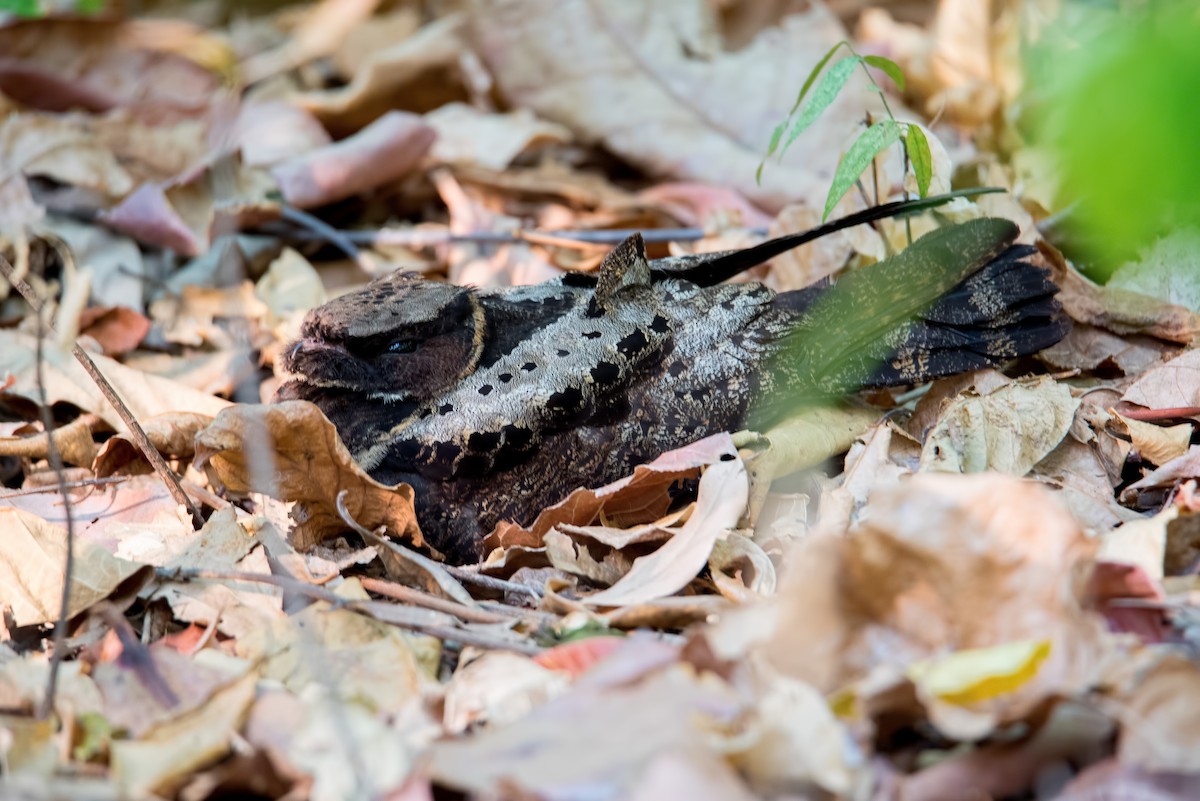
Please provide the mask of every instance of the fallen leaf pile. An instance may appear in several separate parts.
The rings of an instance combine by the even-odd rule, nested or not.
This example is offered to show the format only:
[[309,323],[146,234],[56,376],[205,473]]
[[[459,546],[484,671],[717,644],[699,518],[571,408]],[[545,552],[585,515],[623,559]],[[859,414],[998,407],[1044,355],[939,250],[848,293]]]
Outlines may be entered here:
[[[0,796],[17,798],[558,799],[1139,799],[1200,798],[1200,352],[1198,232],[1175,229],[1101,286],[1087,279],[1042,230],[1059,210],[1052,163],[1015,128],[1022,38],[1052,25],[1057,4],[1030,0],[786,3],[599,0],[325,1],[310,3],[155,2],[144,17],[117,3],[39,3],[29,17],[0,16],[0,254],[10,279],[0,285]],[[853,80],[783,160],[754,171],[809,71],[835,43],[851,36],[858,51],[895,59],[908,77],[903,93],[886,83],[894,113],[925,125],[934,161],[934,191],[981,184],[1010,190],[943,208],[940,219],[1012,218],[1059,286],[1071,333],[1035,359],[807,410],[770,431],[727,432],[662,455],[608,486],[582,487],[528,521],[505,521],[486,534],[481,564],[450,568],[423,541],[411,486],[385,486],[364,473],[315,405],[271,400],[283,377],[280,357],[309,309],[395,268],[478,285],[517,285],[593,267],[624,230],[683,229],[674,244],[651,240],[652,256],[735,248],[816,225],[840,154],[881,108],[866,80]],[[752,277],[784,291],[878,261],[939,222],[931,215],[842,232],[757,269]],[[899,158],[882,157],[838,213],[899,197],[914,178]],[[85,361],[112,385],[102,393]]]

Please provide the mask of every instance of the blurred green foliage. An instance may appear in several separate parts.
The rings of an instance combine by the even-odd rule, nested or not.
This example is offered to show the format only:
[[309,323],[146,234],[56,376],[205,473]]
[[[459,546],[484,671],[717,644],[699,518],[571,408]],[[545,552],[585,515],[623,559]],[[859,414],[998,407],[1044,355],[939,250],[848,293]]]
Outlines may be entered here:
[[1093,8],[1074,26],[1064,27],[1030,52],[1029,83],[1034,100],[1036,137],[1056,154],[1062,169],[1062,205],[1077,202],[1079,256],[1092,265],[1091,275],[1100,280],[1156,237],[1176,226],[1200,223],[1200,6],[1193,2],[1150,3],[1139,10],[1105,13]]

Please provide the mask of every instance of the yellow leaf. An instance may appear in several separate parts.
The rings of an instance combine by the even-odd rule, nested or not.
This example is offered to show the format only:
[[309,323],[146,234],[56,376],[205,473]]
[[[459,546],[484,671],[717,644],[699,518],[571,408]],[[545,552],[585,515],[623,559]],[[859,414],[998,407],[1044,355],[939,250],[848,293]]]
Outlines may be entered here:
[[1029,640],[1008,643],[993,647],[960,651],[941,658],[919,662],[912,665],[907,672],[909,678],[927,693],[949,703],[964,705],[988,700],[1014,691],[1034,677],[1051,650],[1051,643],[1047,640]]

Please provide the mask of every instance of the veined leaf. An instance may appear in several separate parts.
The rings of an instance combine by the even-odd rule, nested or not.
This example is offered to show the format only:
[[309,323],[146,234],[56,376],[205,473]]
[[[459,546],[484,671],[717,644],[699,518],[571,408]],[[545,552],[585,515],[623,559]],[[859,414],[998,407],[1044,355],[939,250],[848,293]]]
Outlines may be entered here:
[[902,69],[892,60],[882,56],[876,55],[863,56],[863,61],[870,66],[875,67],[886,73],[893,81],[901,92],[905,90],[905,78]]
[[789,118],[796,113],[813,84],[818,76],[832,57],[841,46],[850,46],[846,40],[841,40],[832,47],[822,58],[808,75],[805,82],[802,87],[793,106],[788,115]]
[[920,126],[910,123],[907,127],[907,132],[905,137],[908,154],[912,164],[917,183],[919,196],[923,198],[927,195],[932,177],[932,157],[928,140]]
[[901,131],[900,126],[891,119],[880,121],[869,128],[853,143],[837,168],[827,199],[822,220],[824,222],[837,204],[877,155],[899,139]]
[[810,99],[801,112],[781,150],[781,156],[803,131],[807,129],[833,101],[846,83],[854,69],[861,61],[860,56],[848,56],[835,64],[825,73]]

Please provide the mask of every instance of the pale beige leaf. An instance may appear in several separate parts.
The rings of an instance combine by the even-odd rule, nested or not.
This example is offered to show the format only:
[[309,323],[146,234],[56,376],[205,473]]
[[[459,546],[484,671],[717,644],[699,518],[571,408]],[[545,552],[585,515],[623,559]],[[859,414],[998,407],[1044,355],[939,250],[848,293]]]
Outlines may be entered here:
[[1101,561],[1137,565],[1152,579],[1161,581],[1164,574],[1164,558],[1169,524],[1177,518],[1179,513],[1178,507],[1170,504],[1156,515],[1131,521],[1102,535],[1096,558]]
[[1056,447],[1070,429],[1079,401],[1073,397],[1068,387],[1048,377],[1029,382],[1017,382],[981,396],[963,395],[944,408],[937,423],[927,436],[921,455],[921,469],[925,471],[969,473],[994,470],[1022,476]]
[[[126,367],[106,357],[94,355],[93,360],[138,420],[169,412],[196,412],[202,414],[215,415],[230,403],[211,395],[187,388],[175,382]],[[67,402],[98,415],[115,430],[124,432],[125,426],[121,418],[102,396],[92,380],[72,355],[48,348],[44,349],[46,387],[50,402]],[[9,373],[15,377],[15,384],[7,391],[37,402],[39,395],[35,379],[36,345],[33,337],[10,330],[0,330],[0,374]]]
[[847,36],[837,19],[821,5],[787,17],[736,52],[722,51],[716,10],[709,4],[680,0],[647,4],[633,0],[599,3],[562,4],[552,0],[473,3],[470,29],[474,43],[507,101],[571,128],[581,138],[595,140],[652,175],[695,180],[735,188],[758,205],[773,210],[800,198],[820,206],[846,140],[868,109],[878,110],[878,96],[866,90],[863,79],[852,80],[835,102],[793,146],[782,163],[768,164],[760,187],[754,177],[775,126],[787,116],[802,78],[831,46]]
[[142,739],[117,741],[112,744],[111,768],[114,780],[126,797],[144,797],[149,794],[167,792],[198,768],[221,757],[229,750],[232,738],[240,727],[255,696],[257,677],[253,672],[248,672],[219,691],[200,707],[150,730]]
[[1186,308],[1194,312],[1200,312],[1200,230],[1192,228],[1179,228],[1160,238],[1140,252],[1138,260],[1126,263],[1113,272],[1105,287],[1133,292]]
[[1174,358],[1141,374],[1126,391],[1122,400],[1152,409],[1165,409],[1200,406],[1200,349],[1192,349],[1183,352]]
[[1117,412],[1113,412],[1127,428],[1132,441],[1133,449],[1146,461],[1154,465],[1162,465],[1184,454],[1188,449],[1191,436],[1194,428],[1192,424],[1186,423],[1168,427],[1160,426],[1126,417]]
[[[0,507],[0,530],[5,534],[0,540],[0,596],[11,609],[15,623],[21,627],[58,620],[63,589],[67,529],[52,525],[30,513],[7,507]],[[151,567],[115,557],[103,548],[89,542],[76,542],[77,551],[67,615],[73,617],[111,594],[127,580],[139,585],[149,580],[154,573]]]
[[504,169],[519,155],[528,150],[552,144],[561,144],[570,141],[572,133],[564,126],[539,119],[526,108],[504,113],[486,113],[463,103],[450,103],[425,115],[424,120],[438,134],[429,155],[436,161],[449,164],[474,164],[493,169]]

